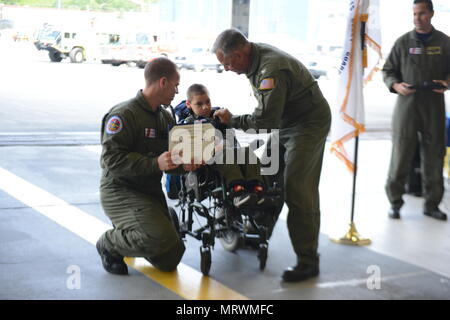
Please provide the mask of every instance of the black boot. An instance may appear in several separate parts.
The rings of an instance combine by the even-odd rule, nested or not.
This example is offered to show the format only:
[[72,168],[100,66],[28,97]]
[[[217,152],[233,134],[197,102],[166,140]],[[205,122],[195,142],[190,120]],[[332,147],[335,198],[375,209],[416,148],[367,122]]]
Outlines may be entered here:
[[284,271],[282,277],[285,282],[297,282],[304,281],[311,278],[315,277],[319,275],[319,268],[318,264],[316,265],[310,265],[298,264],[294,267],[288,268],[288,269]]
[[388,214],[389,218],[394,219],[400,219],[400,208],[392,207],[391,207],[388,212]]
[[233,205],[237,208],[245,207],[254,205],[257,199],[256,195],[249,192],[246,189],[243,185],[238,183],[235,183],[230,185],[230,196],[233,202]]
[[424,215],[434,218],[438,220],[446,221],[447,219],[447,215],[443,212],[437,208],[434,210],[430,210],[424,211]]
[[116,256],[107,251],[103,244],[103,240],[99,239],[96,245],[97,250],[101,258],[103,267],[107,272],[118,275],[128,275],[128,270],[127,266],[123,260],[123,256]]
[[266,192],[268,191],[263,182],[255,179],[248,182],[248,186],[251,193],[254,194],[256,205],[260,206],[265,205],[269,206],[273,204],[274,202],[274,197],[273,197]]
[[257,199],[255,195],[250,193],[241,193],[241,194],[233,196],[233,203],[236,208],[238,208],[252,206],[254,205]]

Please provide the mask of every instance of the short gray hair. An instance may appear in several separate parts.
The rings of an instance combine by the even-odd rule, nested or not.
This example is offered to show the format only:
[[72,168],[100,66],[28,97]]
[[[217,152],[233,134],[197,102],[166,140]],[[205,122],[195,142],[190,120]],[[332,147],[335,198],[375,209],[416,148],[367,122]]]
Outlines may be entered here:
[[236,29],[227,29],[219,34],[212,48],[212,53],[216,53],[219,51],[223,52],[226,55],[237,49],[239,49],[249,43],[248,39],[245,36],[240,30]]

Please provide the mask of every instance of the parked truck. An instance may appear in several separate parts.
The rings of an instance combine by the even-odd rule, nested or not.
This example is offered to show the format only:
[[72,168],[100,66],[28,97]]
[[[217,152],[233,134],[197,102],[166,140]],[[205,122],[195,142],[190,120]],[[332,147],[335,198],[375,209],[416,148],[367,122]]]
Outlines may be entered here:
[[97,32],[93,30],[85,29],[87,30],[70,29],[52,26],[46,26],[38,31],[34,44],[38,50],[47,50],[49,57],[52,62],[59,62],[68,57],[72,63],[81,63],[87,60],[94,60],[98,59],[100,46],[104,43],[109,41],[110,35],[104,32]]
[[135,65],[143,69],[147,63],[158,57],[163,56],[167,57],[177,50],[175,45],[159,41],[157,35],[140,31],[132,31],[121,32],[115,36],[114,40],[101,46],[101,58],[102,63],[110,64],[114,66],[118,66],[124,64],[131,65]]

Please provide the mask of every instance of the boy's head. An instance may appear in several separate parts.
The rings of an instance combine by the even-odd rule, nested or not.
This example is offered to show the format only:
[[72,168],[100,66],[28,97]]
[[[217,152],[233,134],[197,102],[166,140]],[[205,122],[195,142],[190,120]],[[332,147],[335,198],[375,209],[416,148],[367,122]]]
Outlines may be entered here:
[[188,88],[187,93],[187,97],[186,104],[188,108],[192,110],[197,116],[209,117],[211,112],[211,101],[209,97],[209,93],[207,89],[204,85],[200,84],[193,84]]

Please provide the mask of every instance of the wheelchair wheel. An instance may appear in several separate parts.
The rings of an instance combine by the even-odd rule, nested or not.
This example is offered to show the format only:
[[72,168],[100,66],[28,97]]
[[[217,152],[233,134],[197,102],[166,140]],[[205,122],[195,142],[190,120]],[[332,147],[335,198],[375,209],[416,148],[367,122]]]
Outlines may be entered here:
[[180,230],[180,226],[178,216],[174,208],[172,207],[168,207],[169,212],[171,220],[179,236],[181,236]]
[[228,230],[223,232],[221,237],[219,238],[223,248],[228,251],[234,252],[239,246],[241,242],[241,236],[240,234],[236,232],[231,230]]
[[200,249],[200,254],[201,258],[200,265],[201,271],[203,275],[208,276],[210,270],[211,264],[211,252],[210,247],[205,247],[201,246]]
[[259,267],[261,271],[265,269],[268,253],[268,249],[267,244],[261,244],[259,247],[257,256],[259,260]]

